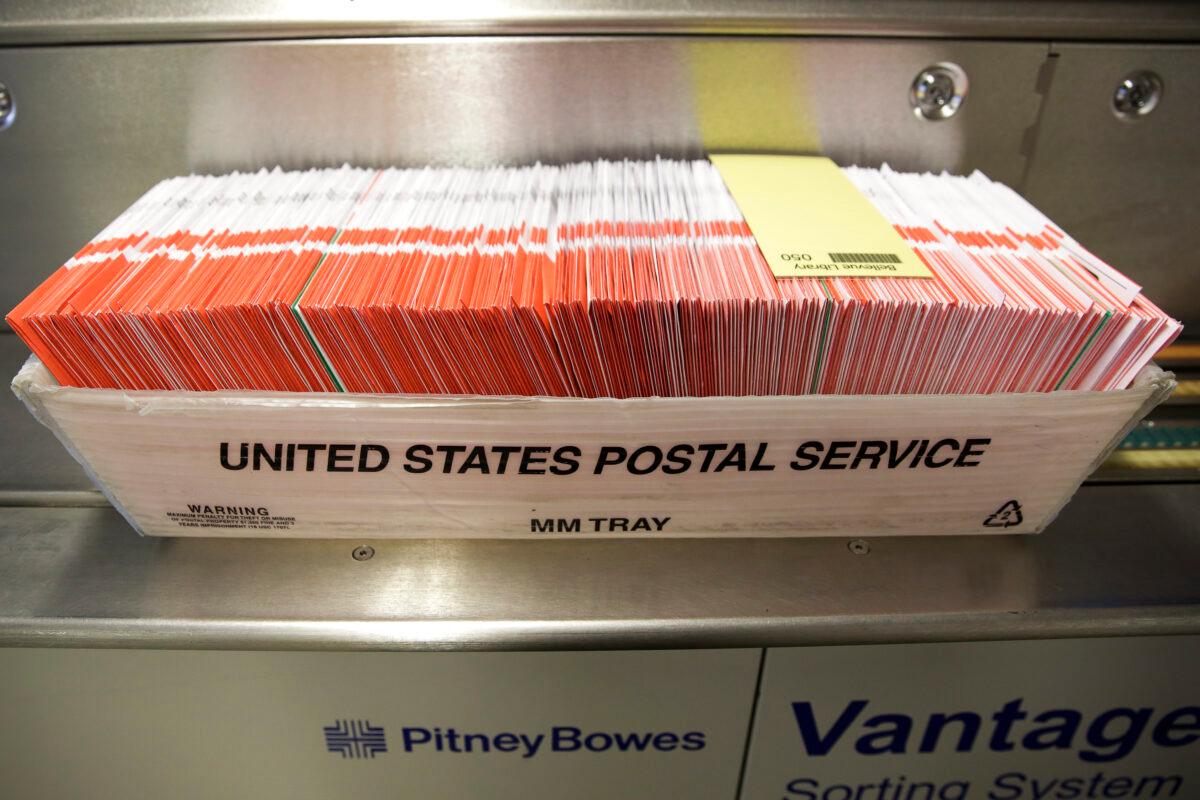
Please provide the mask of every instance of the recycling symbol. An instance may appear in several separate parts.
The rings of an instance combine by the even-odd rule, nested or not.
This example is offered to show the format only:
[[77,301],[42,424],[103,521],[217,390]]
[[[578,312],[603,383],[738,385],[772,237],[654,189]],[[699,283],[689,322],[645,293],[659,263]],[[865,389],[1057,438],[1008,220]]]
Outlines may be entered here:
[[984,520],[983,525],[989,527],[1009,528],[1019,525],[1023,522],[1022,510],[1018,502],[1014,499],[1007,502]]

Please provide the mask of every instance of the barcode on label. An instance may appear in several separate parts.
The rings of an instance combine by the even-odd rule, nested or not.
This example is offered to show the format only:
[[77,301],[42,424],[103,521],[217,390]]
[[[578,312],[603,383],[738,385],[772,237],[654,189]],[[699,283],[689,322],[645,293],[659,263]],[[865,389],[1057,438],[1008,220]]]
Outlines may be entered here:
[[901,259],[898,255],[891,253],[868,253],[838,252],[829,254],[832,261],[836,263],[873,263],[880,264],[884,263],[901,264]]

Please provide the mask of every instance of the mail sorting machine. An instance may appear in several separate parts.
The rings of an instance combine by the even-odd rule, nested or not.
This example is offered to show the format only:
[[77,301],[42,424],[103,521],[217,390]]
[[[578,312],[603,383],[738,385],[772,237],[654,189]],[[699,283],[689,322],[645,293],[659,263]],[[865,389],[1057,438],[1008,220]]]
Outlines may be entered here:
[[[1090,481],[1045,535],[964,538],[599,541],[310,541],[139,539],[60,447],[10,396],[2,401],[0,491],[0,795],[25,798],[146,796],[697,797],[879,798],[1200,797],[1200,579],[1195,346],[1185,340],[1165,357],[1182,388]],[[1017,188],[1074,235],[1135,278],[1186,324],[1200,329],[1200,159],[1200,14],[1187,3],[862,2],[514,3],[333,4],[111,0],[82,8],[18,4],[0,13],[0,305],[7,309],[155,181],[171,174],[280,166],[511,163],[730,151],[823,153],[841,162],[986,174]],[[11,332],[0,334],[4,371],[15,374],[27,351]]]

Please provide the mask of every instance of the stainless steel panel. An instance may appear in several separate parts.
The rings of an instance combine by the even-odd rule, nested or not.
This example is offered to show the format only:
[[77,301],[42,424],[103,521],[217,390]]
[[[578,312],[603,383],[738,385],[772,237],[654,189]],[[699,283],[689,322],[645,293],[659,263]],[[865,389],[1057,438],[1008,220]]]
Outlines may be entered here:
[[0,459],[0,506],[12,502],[29,502],[32,498],[22,499],[13,493],[38,492],[85,491],[93,486],[81,467],[67,452],[50,431],[39,423],[9,389],[8,383],[30,354],[26,346],[12,333],[0,332],[0,452],[5,453]]
[[740,646],[1200,633],[1200,539],[1196,522],[1200,484],[1106,487],[1085,487],[1048,532],[1039,536],[877,539],[868,555],[853,555],[844,540],[476,541],[375,541],[376,556],[361,563],[350,558],[355,542],[266,540],[145,539],[136,537],[113,510],[96,508],[0,508],[0,645],[264,649],[556,649]]
[[[362,797],[407,800],[664,800],[733,800],[741,770],[761,655],[757,650],[555,653],[329,653],[0,649],[0,705],[6,725],[0,728],[0,785],[7,800],[319,800]],[[556,749],[553,730],[561,725],[581,728],[583,740],[595,731],[695,731],[704,744],[696,751],[620,748],[567,752],[569,731]],[[348,717],[372,726],[387,750],[329,752],[324,732]],[[528,746],[509,752],[500,732],[524,732]],[[419,743],[421,729],[438,729],[439,740]]]
[[[1120,639],[970,643],[900,646],[773,649],[766,656],[741,797],[745,800],[835,800],[1062,800],[1088,797],[1195,798],[1200,780],[1200,749],[1191,738],[1113,736],[1109,722],[1139,708],[1146,719],[1197,703],[1197,665],[1200,661],[1200,637],[1142,637]],[[1052,748],[1040,747],[1046,723],[1061,716],[1087,721],[1092,735],[1060,738]],[[871,751],[875,732],[907,723],[898,745],[886,754]],[[829,749],[821,748],[810,731],[806,712],[812,712]],[[926,720],[963,721],[962,738]],[[1122,737],[1126,746],[1098,745]],[[999,721],[1015,711],[1012,728]],[[885,711],[906,715],[868,718]],[[1173,776],[1156,786],[1155,775]],[[914,731],[924,730],[919,744]]]
[[980,0],[952,2],[933,0],[558,0],[428,1],[358,0],[352,3],[319,3],[303,0],[208,0],[202,3],[173,0],[95,0],[87,3],[47,3],[42,0],[8,0],[0,9],[0,43],[39,43],[332,36],[529,33],[702,33],[985,37],[1142,40],[1183,40],[1200,36],[1200,18],[1194,5],[1183,0],[1081,2],[1077,0]]
[[[1023,136],[1036,117],[1041,97],[1034,91],[1046,46],[988,42],[665,38],[477,38],[0,49],[0,78],[18,99],[17,123],[0,134],[0,235],[6,249],[0,265],[0,308],[7,310],[155,181],[179,173],[257,168],[266,165],[479,163],[557,161],[608,156],[698,155],[710,150],[822,152],[844,163],[891,163],[899,168],[967,171],[978,167],[1004,182],[1018,182],[1024,171]],[[960,64],[971,77],[970,97],[953,119],[934,123],[916,119],[908,103],[909,84],[920,69],[946,59]]]
[[[1060,45],[1053,61],[1053,76],[1040,119],[1024,193],[1036,205],[1089,248],[1143,284],[1147,295],[1189,325],[1200,328],[1200,133],[1200,47],[1161,46]],[[1165,83],[1161,101],[1151,114],[1133,121],[1118,119],[1110,108],[1115,87],[1129,72],[1142,69],[1157,71]]]

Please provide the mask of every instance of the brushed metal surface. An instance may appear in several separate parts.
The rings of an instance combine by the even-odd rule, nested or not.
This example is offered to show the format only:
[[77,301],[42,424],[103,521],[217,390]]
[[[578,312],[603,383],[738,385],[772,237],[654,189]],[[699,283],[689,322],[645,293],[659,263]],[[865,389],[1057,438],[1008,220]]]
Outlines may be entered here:
[[[0,649],[0,706],[6,725],[0,728],[0,783],[8,800],[317,800],[353,798],[528,800],[734,800],[742,765],[762,652],[751,650],[524,653],[346,653]],[[571,749],[571,729],[555,732],[561,725],[579,728],[583,742],[595,731],[687,731],[704,738],[698,752],[607,748]],[[381,748],[352,747],[346,757],[322,735],[341,726],[361,735],[369,724]],[[501,731],[525,732],[527,745],[510,751]],[[424,727],[436,728],[439,739],[419,744]]]
[[[1059,45],[1030,163],[1023,194],[1090,249],[1143,284],[1147,295],[1194,329],[1200,328],[1200,171],[1200,46]],[[1164,81],[1163,97],[1152,113],[1134,120],[1119,120],[1112,112],[1113,91],[1127,74],[1142,69],[1154,70]]]
[[1092,40],[1183,40],[1200,36],[1200,18],[1193,4],[1179,0],[1172,2],[1084,2],[1080,0],[983,0],[948,2],[933,0],[649,0],[446,0],[396,3],[391,0],[358,0],[352,3],[316,3],[303,0],[207,0],[202,3],[173,0],[96,0],[86,3],[46,3],[41,0],[7,0],[0,8],[0,44],[330,36],[531,33],[723,33],[1040,38]]
[[852,555],[843,539],[602,541],[374,541],[375,557],[363,563],[350,557],[356,542],[261,540],[146,539],[137,537],[113,510],[96,508],[0,508],[0,645],[260,649],[555,649],[765,646],[844,643],[1200,633],[1200,539],[1196,524],[1200,484],[1085,487],[1046,534],[1035,536],[873,539],[869,556]]
[[[688,155],[723,149],[826,152],[840,161],[959,171],[979,168],[1020,188],[1079,238],[1139,280],[1174,314],[1200,321],[1196,274],[1196,87],[1199,47],[1058,46],[1047,70],[1045,44],[932,40],[797,40],[762,38],[521,38],[515,37],[0,48],[0,75],[22,104],[17,124],[0,134],[0,310],[6,310],[157,179],[182,172],[282,165],[522,162],[611,156]],[[364,563],[349,557],[355,542],[139,540],[111,508],[30,506],[36,490],[83,491],[91,485],[60,447],[6,392],[0,408],[7,458],[0,460],[0,486],[10,504],[0,508],[0,644],[46,646],[345,649],[518,649],[731,646],[1200,632],[1199,484],[1086,487],[1044,536],[875,540],[868,556],[853,556],[843,540],[603,542],[372,542],[378,554]],[[713,3],[650,6],[643,18],[633,3],[604,5],[609,21],[591,29],[586,4],[559,11],[526,3],[489,8],[488,29],[477,18],[377,21],[381,6],[356,2],[357,22],[301,18],[300,4],[272,4],[283,16],[268,21],[261,3],[212,1],[195,10],[113,0],[62,9],[9,0],[0,10],[0,42],[113,41],[214,37],[580,30],[803,32],[1085,37],[1194,38],[1194,12],[1179,4],[976,3],[979,18],[961,20],[963,3],[933,9],[911,29],[886,21],[886,5],[750,3],[733,16],[703,18]],[[913,118],[906,93],[916,71],[939,60],[959,63],[970,74],[971,96],[954,119],[932,125]],[[1107,106],[1117,79],[1137,68],[1155,69],[1167,84],[1160,108],[1134,124],[1117,121]],[[25,350],[11,335],[0,335],[0,358],[12,375]],[[820,27],[853,5],[851,28]],[[1123,25],[1094,23],[1102,13],[1128,16]],[[773,8],[791,20],[761,22]]]
[[[524,163],[608,157],[700,154],[719,150],[821,152],[843,163],[890,164],[902,169],[983,170],[999,180],[1016,183],[1025,172],[1022,142],[1038,111],[1037,77],[1046,55],[1046,45],[932,40],[800,40],[732,38],[512,38],[268,42],[0,49],[0,79],[18,96],[21,112],[15,126],[0,133],[0,242],[0,308],[6,311],[157,180],[194,171],[225,171],[279,164],[294,168],[350,162],[365,165]],[[970,77],[972,94],[955,118],[933,124],[913,117],[908,98],[912,78],[927,65],[943,61],[958,63]]]

